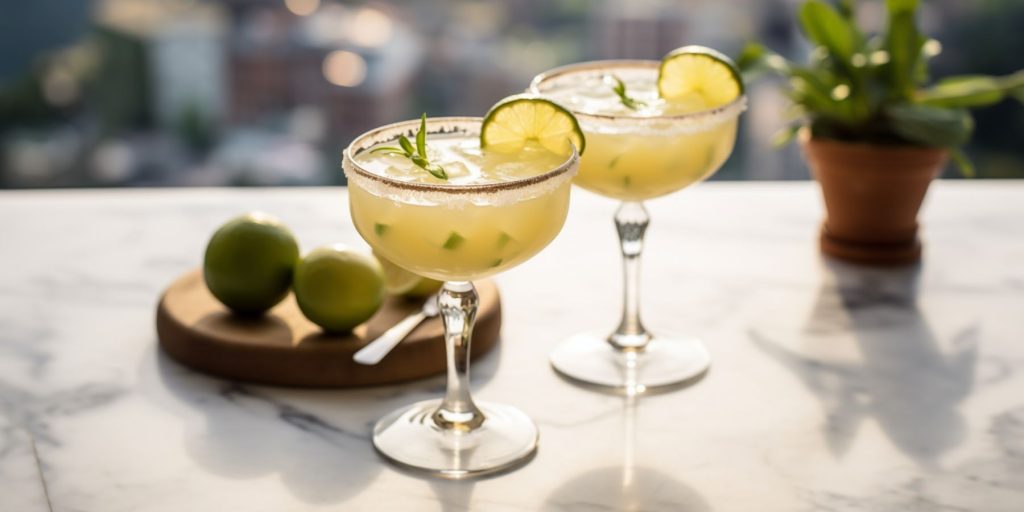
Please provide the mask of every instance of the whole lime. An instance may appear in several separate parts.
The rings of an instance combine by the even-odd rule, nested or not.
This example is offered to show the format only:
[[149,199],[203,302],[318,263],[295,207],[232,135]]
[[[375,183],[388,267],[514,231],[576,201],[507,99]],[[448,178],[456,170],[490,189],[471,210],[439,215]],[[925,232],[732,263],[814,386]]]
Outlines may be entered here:
[[299,247],[291,231],[276,218],[266,214],[254,212],[230,220],[216,231],[207,245],[204,261],[204,279],[211,293],[222,303],[236,313],[247,315],[258,315],[271,308],[287,296],[291,285],[294,268],[299,256]]
[[386,292],[391,295],[399,295],[407,292],[417,285],[420,281],[421,277],[398,266],[374,251],[373,254],[380,264],[384,274]]
[[339,244],[315,249],[305,256],[296,267],[293,285],[298,304],[304,315],[311,321],[329,332],[346,332],[369,319],[380,307],[386,295],[382,267],[374,257]]
[[401,294],[403,297],[411,299],[419,299],[426,298],[438,292],[444,283],[430,278],[421,277],[419,281],[410,289]]

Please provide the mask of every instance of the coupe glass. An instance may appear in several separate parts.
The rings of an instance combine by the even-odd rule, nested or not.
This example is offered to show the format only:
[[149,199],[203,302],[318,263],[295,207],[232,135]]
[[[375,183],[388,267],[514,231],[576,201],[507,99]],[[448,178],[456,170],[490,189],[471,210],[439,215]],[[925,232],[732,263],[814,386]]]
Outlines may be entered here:
[[[734,145],[739,115],[745,110],[746,98],[742,96],[725,106],[688,114],[652,116],[605,115],[579,111],[568,102],[563,102],[578,119],[587,139],[587,146],[575,184],[601,195],[622,201],[614,216],[624,260],[624,291],[622,319],[613,334],[581,333],[561,342],[549,357],[557,372],[575,380],[599,386],[640,391],[654,387],[675,385],[700,377],[710,365],[710,356],[701,341],[687,336],[657,336],[649,332],[641,322],[639,303],[639,270],[644,238],[650,219],[642,201],[681,190],[710,176],[728,159]],[[530,86],[531,92],[558,99],[568,94],[591,94],[579,84],[599,84],[610,74],[627,82],[656,81],[660,62],[640,60],[618,60],[580,63],[554,69],[536,76]]]
[[[348,180],[351,215],[357,230],[376,252],[409,271],[445,282],[438,295],[447,352],[447,389],[444,398],[420,402],[388,414],[376,423],[372,438],[377,451],[398,464],[452,478],[496,472],[526,460],[535,451],[539,432],[528,416],[512,406],[474,401],[469,390],[470,341],[479,298],[471,281],[493,275],[529,259],[549,243],[562,228],[568,210],[571,181],[580,163],[575,151],[556,168],[544,169],[533,177],[488,184],[458,185],[397,180],[368,171],[354,158],[378,143],[392,142],[401,134],[413,139],[420,120],[387,125],[357,137],[344,153],[343,167]],[[478,138],[482,119],[446,117],[427,120],[428,137]]]

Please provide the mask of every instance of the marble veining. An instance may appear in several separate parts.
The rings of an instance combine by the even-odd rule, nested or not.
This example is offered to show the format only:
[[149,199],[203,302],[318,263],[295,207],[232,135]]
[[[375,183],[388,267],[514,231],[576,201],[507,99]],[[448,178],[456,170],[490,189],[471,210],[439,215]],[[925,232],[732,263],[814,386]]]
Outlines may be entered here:
[[570,384],[551,372],[545,357],[557,341],[579,330],[611,331],[617,321],[620,281],[612,202],[575,190],[569,220],[557,241],[531,261],[499,277],[505,316],[500,345],[472,368],[476,397],[515,404],[532,416],[541,428],[541,448],[530,464],[504,475],[459,482],[430,479],[387,465],[368,442],[375,419],[401,405],[441,394],[441,377],[401,385],[349,390],[299,390],[225,381],[181,367],[157,349],[153,321],[156,299],[168,281],[198,264],[208,236],[222,221],[246,210],[262,209],[280,216],[298,234],[304,250],[334,241],[362,245],[348,218],[344,189],[0,192],[0,352],[0,512],[344,511],[831,511],[1020,512],[1024,507],[1024,242],[1024,182],[935,183],[921,217],[926,259],[920,267],[867,269],[821,259],[814,246],[822,209],[814,183],[706,184],[648,205],[652,217],[643,262],[643,318],[653,331],[689,333],[704,338],[715,361],[706,378],[682,390],[637,397],[607,395]]

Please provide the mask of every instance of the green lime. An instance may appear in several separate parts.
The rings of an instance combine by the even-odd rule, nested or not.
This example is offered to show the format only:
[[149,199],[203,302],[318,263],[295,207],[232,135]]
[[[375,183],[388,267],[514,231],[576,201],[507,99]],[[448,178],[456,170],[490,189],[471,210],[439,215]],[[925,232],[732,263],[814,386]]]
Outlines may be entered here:
[[353,250],[339,244],[315,249],[305,256],[296,267],[293,285],[297,302],[304,315],[311,321],[329,332],[346,332],[369,319],[380,307],[385,297],[384,278],[383,271],[378,261],[371,255]]
[[528,94],[520,94],[507,97],[495,104],[486,115],[481,128],[481,147],[508,153],[518,151],[529,141],[535,141],[543,147],[557,154],[570,155],[573,145],[581,156],[587,142],[575,116],[565,108],[552,101],[536,95]]
[[419,283],[421,277],[414,273],[410,272],[386,259],[374,251],[373,253],[381,265],[384,274],[385,288],[388,294],[397,295],[405,293],[411,289]]
[[271,308],[287,296],[291,285],[294,267],[299,257],[299,247],[291,231],[273,216],[254,212],[232,219],[218,229],[207,244],[204,260],[204,279],[211,293],[222,303],[236,313],[251,315],[260,314]]
[[717,108],[733,102],[743,94],[744,88],[740,73],[731,59],[718,51],[706,47],[693,45],[676,49],[664,57],[660,66],[657,85],[660,96],[669,102],[693,102],[709,108]]
[[402,294],[403,297],[411,299],[423,299],[438,292],[443,285],[443,282],[424,277],[421,277],[417,283],[410,289]]

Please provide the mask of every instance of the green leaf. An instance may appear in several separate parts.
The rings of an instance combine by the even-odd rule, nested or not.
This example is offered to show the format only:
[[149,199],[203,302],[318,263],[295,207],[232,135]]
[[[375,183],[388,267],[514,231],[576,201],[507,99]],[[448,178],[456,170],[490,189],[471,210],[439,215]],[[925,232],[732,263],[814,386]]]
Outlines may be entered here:
[[891,105],[884,110],[893,129],[901,138],[927,146],[950,148],[961,146],[969,140],[973,129],[973,120],[968,111],[964,109],[949,109],[924,105],[909,104]]
[[969,157],[959,148],[954,148],[950,150],[950,155],[957,166],[960,170],[963,176],[970,178],[976,177],[975,167]]
[[421,116],[421,122],[419,130],[416,136],[416,145],[418,153],[421,157],[425,158],[427,157],[426,146],[426,120],[427,118],[425,112]]
[[626,91],[626,85],[620,78],[614,75],[608,75],[615,83],[613,90],[619,97],[621,103],[629,109],[636,110],[646,105],[646,103],[635,99],[629,96]]
[[798,16],[802,29],[810,41],[825,48],[833,55],[839,58],[845,63],[849,63],[851,56],[856,52],[862,41],[862,37],[854,25],[828,4],[820,0],[811,0],[804,3],[798,11]]
[[447,239],[443,245],[443,248],[447,250],[454,250],[461,246],[464,242],[465,238],[458,233],[453,231],[449,235]]
[[439,165],[431,163],[426,159],[418,155],[411,155],[410,159],[414,164],[420,167],[439,179],[447,180],[448,177],[446,171]]
[[1024,87],[1022,87],[1010,91],[1010,94],[1016,98],[1020,102],[1024,103]]
[[375,234],[379,236],[383,236],[387,232],[390,227],[389,225],[380,223],[374,223],[374,230]]
[[886,0],[886,7],[890,14],[896,11],[916,11],[919,5],[919,0]]
[[431,163],[427,163],[423,168],[435,177],[439,179],[446,180],[449,178],[444,168],[436,164]]
[[912,90],[916,78],[922,75],[918,68],[918,63],[921,56],[921,50],[926,38],[921,35],[916,26],[915,16],[918,0],[887,0],[886,4],[889,12],[889,21],[885,37],[885,48],[889,55],[888,73],[891,96],[900,99],[910,99]]
[[407,137],[403,135],[399,135],[399,141],[400,145],[405,152],[407,156],[411,157],[415,155],[416,151],[412,144]]
[[416,135],[416,145],[415,147],[405,135],[399,135],[398,139],[401,149],[389,146],[376,148],[371,152],[384,152],[388,154],[400,154],[409,158],[414,164],[423,169],[438,179],[447,180],[448,176],[445,170],[439,165],[429,162],[427,158],[426,137],[426,113],[421,115],[421,122],[419,130]]
[[790,143],[794,139],[801,129],[801,125],[792,125],[794,126],[789,126],[778,131],[772,136],[772,146],[776,148],[782,147]]
[[737,67],[740,69],[744,83],[752,83],[763,73],[770,72],[783,76],[788,76],[792,65],[787,59],[758,43],[751,42],[746,44],[737,58]]
[[861,119],[848,102],[838,101],[832,95],[834,88],[838,84],[833,76],[819,69],[808,68],[793,66],[788,70],[791,77],[791,84],[790,97],[793,102],[804,107],[807,111],[828,117],[834,118],[849,124],[859,123]]
[[739,70],[745,73],[763,65],[764,58],[771,52],[764,45],[754,42],[748,42],[743,48],[736,59],[736,64]]
[[927,105],[950,108],[957,108],[985,106],[997,103],[1005,97],[1004,88],[998,80],[992,77],[984,76],[958,76],[944,79],[931,88],[918,92],[915,99],[918,103]]

